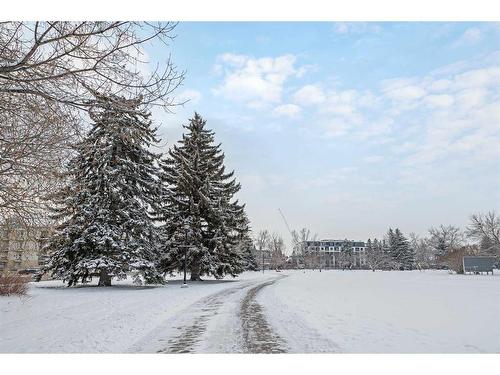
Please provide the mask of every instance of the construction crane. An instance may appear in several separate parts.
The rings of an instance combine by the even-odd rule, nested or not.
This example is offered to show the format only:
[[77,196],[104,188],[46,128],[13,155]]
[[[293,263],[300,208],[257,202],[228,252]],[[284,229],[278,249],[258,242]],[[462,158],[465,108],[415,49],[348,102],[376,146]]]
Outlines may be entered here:
[[[278,210],[283,220],[292,239],[292,242],[295,249],[299,249],[300,247],[300,243],[298,238],[293,234],[287,221],[283,213],[279,207]],[[319,266],[319,270],[321,273],[321,262]]]
[[294,237],[287,221],[283,213],[279,207],[278,210],[281,216],[282,217],[285,224],[292,238],[293,241],[293,237]]
[[294,248],[298,248],[299,242],[298,244],[298,239],[294,235],[291,230],[289,225],[283,213],[279,207],[278,210],[284,222],[291,237]]

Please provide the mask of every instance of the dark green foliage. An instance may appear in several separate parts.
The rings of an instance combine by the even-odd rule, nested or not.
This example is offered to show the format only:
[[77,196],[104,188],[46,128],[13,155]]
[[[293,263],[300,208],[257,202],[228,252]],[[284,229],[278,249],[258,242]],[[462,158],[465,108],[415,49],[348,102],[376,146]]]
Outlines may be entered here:
[[234,276],[243,271],[242,255],[237,245],[248,232],[248,227],[243,205],[233,198],[241,187],[233,177],[234,172],[226,173],[224,165],[224,155],[219,145],[214,144],[214,132],[205,128],[206,121],[196,114],[189,122],[181,141],[170,150],[167,157],[160,162],[162,172],[160,176],[163,187],[161,206],[156,217],[162,222],[162,245],[166,252],[161,264],[163,271],[170,272],[182,269],[185,252],[189,271],[193,280],[197,280],[203,275],[211,275],[220,278],[227,274]]
[[155,165],[156,155],[148,151],[148,147],[156,142],[155,129],[151,127],[150,114],[141,109],[140,100],[126,100],[120,97],[96,96],[90,111],[90,117],[93,123],[90,131],[76,149],[76,156],[68,163],[68,185],[55,196],[54,218],[60,223],[47,249],[52,256],[45,271],[63,279],[71,285],[87,281],[92,275],[99,275],[106,286],[111,282],[110,276],[124,278],[130,272],[136,281],[163,282],[155,266],[157,255],[157,231],[149,211],[159,199],[158,171]]

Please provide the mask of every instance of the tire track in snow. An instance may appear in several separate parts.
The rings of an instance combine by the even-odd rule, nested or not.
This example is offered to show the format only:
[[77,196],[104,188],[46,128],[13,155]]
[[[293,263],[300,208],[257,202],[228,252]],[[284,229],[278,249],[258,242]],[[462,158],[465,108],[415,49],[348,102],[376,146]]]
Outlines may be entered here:
[[176,327],[181,332],[168,341],[168,347],[157,351],[157,353],[191,353],[195,352],[195,345],[202,341],[203,336],[206,331],[210,319],[216,316],[221,306],[223,305],[226,298],[241,290],[253,285],[255,283],[246,283],[237,287],[221,291],[204,298],[192,305],[189,309],[189,314],[194,314],[194,318],[188,325]]
[[287,349],[285,341],[277,334],[273,332],[264,315],[262,307],[255,299],[259,291],[268,286],[287,276],[282,276],[260,284],[250,289],[242,301],[240,308],[240,317],[242,325],[242,330],[244,351],[248,353],[286,353]]

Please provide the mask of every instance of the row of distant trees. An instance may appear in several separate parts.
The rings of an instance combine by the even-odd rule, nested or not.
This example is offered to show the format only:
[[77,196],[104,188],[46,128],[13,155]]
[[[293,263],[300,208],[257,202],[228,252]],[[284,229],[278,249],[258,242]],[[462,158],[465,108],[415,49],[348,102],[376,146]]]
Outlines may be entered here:
[[500,259],[500,218],[494,210],[486,213],[480,213],[471,215],[468,226],[464,229],[450,225],[429,228],[428,236],[420,238],[414,234],[410,235],[410,242],[415,251],[415,259],[417,268],[431,268],[438,264],[443,264],[459,273],[463,273],[463,268],[462,257],[468,255],[478,255],[491,256]]
[[[407,237],[399,228],[389,228],[385,235],[380,239],[368,239],[366,243],[365,258],[366,266],[373,270],[396,270],[429,269],[447,267],[459,273],[463,272],[462,257],[468,255],[482,255],[500,258],[500,218],[494,210],[489,212],[471,215],[469,225],[464,229],[451,225],[443,225],[429,228],[427,236],[423,237],[411,232]],[[317,240],[317,235],[313,235],[309,229],[304,228],[292,231],[293,254],[287,264],[292,267],[320,268],[325,264],[324,257],[317,251],[308,251],[306,242]],[[336,253],[337,263],[340,268],[350,268],[354,263],[354,255],[352,251],[352,243],[346,240],[342,245],[339,253]],[[257,236],[255,243],[258,248],[263,242]]]

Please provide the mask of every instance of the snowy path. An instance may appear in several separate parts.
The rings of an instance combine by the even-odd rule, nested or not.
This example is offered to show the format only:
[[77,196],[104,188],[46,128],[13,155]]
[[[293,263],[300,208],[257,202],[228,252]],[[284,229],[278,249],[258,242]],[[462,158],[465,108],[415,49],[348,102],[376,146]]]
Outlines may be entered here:
[[273,333],[262,312],[262,308],[255,298],[260,290],[273,284],[278,280],[287,276],[279,276],[261,280],[242,282],[235,286],[212,294],[197,301],[157,327],[130,348],[129,352],[186,353],[281,353],[286,351],[285,343],[277,334]]
[[240,309],[240,316],[243,332],[243,348],[246,353],[282,353],[286,352],[286,345],[283,339],[272,330],[264,315],[262,307],[256,299],[257,293],[266,287],[273,284],[278,280],[287,276],[282,276],[273,280],[262,283],[250,289],[242,301]]

